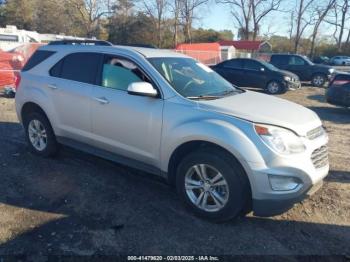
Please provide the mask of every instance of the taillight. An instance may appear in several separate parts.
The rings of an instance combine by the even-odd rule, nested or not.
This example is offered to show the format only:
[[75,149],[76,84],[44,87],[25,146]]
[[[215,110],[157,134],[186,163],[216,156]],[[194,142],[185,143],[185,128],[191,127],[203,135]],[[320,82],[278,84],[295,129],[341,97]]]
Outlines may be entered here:
[[17,74],[15,77],[15,87],[16,91],[17,91],[21,81],[21,77],[20,74]]
[[350,83],[350,80],[334,80],[332,84],[333,85],[341,86],[342,85]]

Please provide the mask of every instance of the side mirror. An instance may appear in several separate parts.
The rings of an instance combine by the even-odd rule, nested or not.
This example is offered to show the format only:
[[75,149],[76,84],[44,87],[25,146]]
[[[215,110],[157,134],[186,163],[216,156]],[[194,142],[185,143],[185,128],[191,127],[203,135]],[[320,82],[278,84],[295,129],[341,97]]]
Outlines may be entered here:
[[132,95],[145,96],[152,97],[156,97],[158,94],[157,90],[149,83],[147,82],[134,82],[130,84],[129,85],[127,89],[128,93]]

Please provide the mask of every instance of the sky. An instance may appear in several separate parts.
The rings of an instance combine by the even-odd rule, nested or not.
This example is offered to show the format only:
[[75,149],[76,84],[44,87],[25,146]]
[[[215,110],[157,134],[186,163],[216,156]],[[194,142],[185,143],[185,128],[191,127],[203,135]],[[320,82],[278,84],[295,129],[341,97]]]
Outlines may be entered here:
[[[199,13],[199,18],[195,23],[194,27],[200,27],[208,29],[222,30],[227,29],[233,31],[235,39],[237,36],[237,28],[235,24],[228,5],[221,4],[217,4],[212,2],[208,6],[202,7]],[[276,35],[289,36],[288,27],[290,12],[271,12],[261,23],[261,34],[263,35],[267,33]],[[331,32],[334,30],[328,25],[323,24],[320,28],[320,35],[331,38]],[[288,0],[285,4],[283,8],[291,8],[292,1]],[[305,36],[310,35],[311,33],[310,29],[305,31]]]
[[[203,7],[200,13],[200,19],[196,23],[196,27],[202,27],[208,29],[223,30],[227,29],[233,31],[236,38],[237,34],[237,29],[232,16],[230,12],[230,8],[226,5],[213,3],[206,7]],[[266,18],[262,24],[262,33],[265,33],[269,31],[279,35],[283,35],[288,36],[288,29],[286,25],[286,19],[283,19],[278,25],[271,20],[271,18]],[[279,14],[282,18],[285,15]]]

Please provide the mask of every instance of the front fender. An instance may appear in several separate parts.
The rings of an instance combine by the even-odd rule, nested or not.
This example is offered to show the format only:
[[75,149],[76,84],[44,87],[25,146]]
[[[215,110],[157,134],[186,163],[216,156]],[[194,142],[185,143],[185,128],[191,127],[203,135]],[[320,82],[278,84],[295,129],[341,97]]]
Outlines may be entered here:
[[203,141],[215,144],[225,149],[234,155],[243,166],[247,166],[247,162],[265,162],[254,143],[250,140],[246,134],[251,132],[248,130],[252,128],[251,123],[239,120],[236,124],[220,119],[208,119],[193,119],[179,124],[167,130],[164,130],[166,135],[163,135],[161,153],[161,167],[162,171],[167,172],[170,159],[173,153],[180,146],[185,143],[193,141]]

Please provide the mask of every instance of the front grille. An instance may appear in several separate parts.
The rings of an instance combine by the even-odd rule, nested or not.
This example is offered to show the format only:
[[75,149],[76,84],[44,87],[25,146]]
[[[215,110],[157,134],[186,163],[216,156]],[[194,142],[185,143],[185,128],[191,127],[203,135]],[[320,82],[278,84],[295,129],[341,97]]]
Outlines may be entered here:
[[323,146],[319,148],[315,150],[314,150],[311,156],[311,159],[313,164],[315,168],[320,168],[326,166],[328,163],[328,148],[327,146]]
[[316,128],[311,130],[308,132],[307,133],[307,137],[309,140],[313,140],[323,135],[325,131],[324,130],[322,126],[320,126]]

